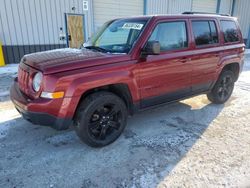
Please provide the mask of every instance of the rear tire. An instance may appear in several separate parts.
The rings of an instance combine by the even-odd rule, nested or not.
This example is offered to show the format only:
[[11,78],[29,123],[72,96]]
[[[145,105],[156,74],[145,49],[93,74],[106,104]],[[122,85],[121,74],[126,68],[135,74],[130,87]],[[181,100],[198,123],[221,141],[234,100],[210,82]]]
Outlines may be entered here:
[[88,145],[94,147],[102,147],[107,145],[113,142],[120,136],[126,125],[127,117],[127,109],[125,104],[121,98],[112,93],[104,91],[102,91],[90,95],[85,98],[78,108],[76,115],[74,119],[74,125],[76,133],[80,138],[84,142]]
[[222,72],[219,78],[216,83],[212,89],[207,95],[208,99],[212,102],[216,104],[222,104],[226,102],[230,97],[233,91],[234,87],[234,74],[232,71],[226,70]]

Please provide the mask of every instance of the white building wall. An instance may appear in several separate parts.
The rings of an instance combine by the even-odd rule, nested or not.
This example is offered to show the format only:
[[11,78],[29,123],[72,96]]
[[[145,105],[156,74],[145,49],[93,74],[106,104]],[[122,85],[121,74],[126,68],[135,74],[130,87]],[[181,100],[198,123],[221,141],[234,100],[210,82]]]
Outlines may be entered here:
[[[61,44],[65,44],[65,41],[60,41],[59,38],[60,27],[62,27],[65,33],[65,24],[64,13],[70,13],[85,14],[88,21],[88,33],[91,33],[91,15],[83,11],[83,7],[82,0],[0,0],[1,9],[0,14],[0,41],[2,41],[3,45],[38,45]],[[91,9],[91,0],[89,0],[89,6]],[[72,10],[72,7],[75,7],[75,10]],[[92,12],[91,10],[88,11]]]
[[215,13],[216,12],[217,4],[217,0],[170,0],[147,0],[146,3],[147,1],[146,8],[147,6],[146,14],[152,15],[150,14],[178,14],[187,11],[207,12]]
[[243,34],[243,36],[246,40],[248,37],[248,36],[250,28],[250,0],[237,0],[235,3],[235,7],[233,12],[233,16],[237,17]]
[[171,14],[176,14],[181,13],[186,11],[190,11],[192,4],[192,0],[169,0],[169,8],[170,6],[168,13]]
[[168,0],[156,0],[158,1],[152,0],[147,0],[146,3],[147,3],[146,5],[147,11],[146,9],[146,14],[150,15],[159,14],[167,14],[169,9],[168,2]]
[[64,47],[66,46],[66,40],[61,41],[59,37],[60,31],[60,27],[62,28],[64,33],[66,33],[65,20],[64,13],[69,13],[84,14],[85,16],[87,31],[86,29],[87,38],[92,31],[93,31],[92,0],[89,0],[89,11],[83,11],[83,0],[0,0],[1,9],[0,12],[0,42],[2,43],[4,56],[6,63],[18,63],[24,54]]
[[220,4],[219,13],[224,14],[229,14],[230,15],[232,10],[232,6],[233,0],[221,0]]
[[95,31],[104,23],[109,20],[120,17],[124,17],[138,15],[143,15],[143,10],[144,6],[143,4],[144,0],[104,0],[93,0],[93,11]]
[[192,6],[192,0],[148,0],[146,1],[146,5],[147,11],[146,9],[146,14],[150,15],[157,14],[176,14],[181,13],[186,11],[190,11]]
[[193,0],[192,3],[192,11],[203,12],[216,13],[217,4],[217,0]]

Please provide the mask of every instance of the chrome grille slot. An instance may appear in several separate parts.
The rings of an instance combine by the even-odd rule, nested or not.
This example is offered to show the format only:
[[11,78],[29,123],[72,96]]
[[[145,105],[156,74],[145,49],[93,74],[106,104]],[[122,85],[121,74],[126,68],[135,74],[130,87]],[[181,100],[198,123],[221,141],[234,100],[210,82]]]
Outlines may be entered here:
[[20,90],[26,94],[28,94],[28,90],[29,90],[28,86],[29,78],[29,73],[20,67],[19,66],[18,75],[18,82]]

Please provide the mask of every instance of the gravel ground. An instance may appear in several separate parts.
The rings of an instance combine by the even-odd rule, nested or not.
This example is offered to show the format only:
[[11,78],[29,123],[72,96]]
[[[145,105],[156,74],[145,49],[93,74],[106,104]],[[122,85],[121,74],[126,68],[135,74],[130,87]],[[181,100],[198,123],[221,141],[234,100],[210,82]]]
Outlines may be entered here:
[[250,85],[250,59],[248,59],[239,80],[236,84],[234,92],[230,100],[225,105],[215,105],[210,103],[204,95],[199,96],[138,114],[128,120],[128,124],[122,136],[114,143],[106,147],[97,149],[91,148],[80,142],[73,130],[57,131],[47,127],[33,125],[21,118],[9,100],[8,90],[15,73],[0,74],[0,187],[85,187],[89,188],[94,187],[201,187],[250,187]]

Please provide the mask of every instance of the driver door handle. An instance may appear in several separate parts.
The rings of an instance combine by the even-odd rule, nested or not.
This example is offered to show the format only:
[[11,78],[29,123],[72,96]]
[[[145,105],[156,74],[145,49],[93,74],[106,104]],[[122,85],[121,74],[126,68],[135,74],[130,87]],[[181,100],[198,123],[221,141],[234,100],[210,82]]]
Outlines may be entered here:
[[191,58],[184,57],[180,59],[180,62],[185,63],[192,60],[191,59]]

